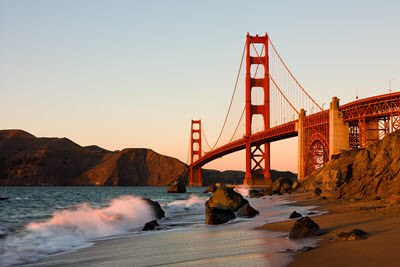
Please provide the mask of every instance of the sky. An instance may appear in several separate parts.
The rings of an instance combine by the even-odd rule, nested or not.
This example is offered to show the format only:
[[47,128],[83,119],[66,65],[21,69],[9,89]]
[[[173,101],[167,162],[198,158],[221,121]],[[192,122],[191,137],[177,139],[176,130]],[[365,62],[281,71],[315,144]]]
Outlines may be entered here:
[[[0,129],[23,129],[37,136],[67,137],[83,146],[95,144],[110,150],[118,150],[129,147],[150,148],[162,154],[172,156],[186,163],[191,119],[201,119],[209,141],[215,141],[223,122],[229,103],[245,39],[246,33],[263,35],[267,32],[295,76],[319,104],[328,104],[333,96],[338,96],[342,104],[355,100],[356,94],[360,98],[387,93],[391,84],[392,91],[400,91],[400,1],[392,1],[172,1],[88,1],[0,0]],[[297,171],[297,139],[292,139],[271,144],[273,169]],[[244,150],[210,163],[204,167],[219,169],[244,169]],[[237,89],[244,94],[244,84]]]

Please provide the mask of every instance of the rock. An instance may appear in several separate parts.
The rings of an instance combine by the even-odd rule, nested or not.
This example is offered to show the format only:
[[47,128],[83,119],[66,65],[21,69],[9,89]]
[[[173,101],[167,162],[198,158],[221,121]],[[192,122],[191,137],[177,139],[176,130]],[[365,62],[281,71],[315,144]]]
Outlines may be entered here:
[[299,218],[303,216],[301,214],[296,212],[297,211],[294,211],[290,214],[289,219]]
[[285,193],[291,188],[293,184],[293,180],[289,178],[285,178],[281,177],[283,178],[279,178],[272,183],[271,188],[272,192],[276,194],[281,193]]
[[319,196],[323,193],[322,192],[321,188],[317,187],[316,187],[313,192],[314,194],[314,196]]
[[236,211],[243,206],[249,202],[245,199],[244,199],[242,195],[236,192],[231,188],[224,186],[220,186],[209,199],[207,202],[209,207],[211,208],[224,209],[229,209],[235,212]]
[[209,201],[205,202],[206,209],[205,224],[210,225],[215,225],[222,224],[228,222],[228,221],[236,218],[235,213],[230,209],[223,209],[213,208],[209,207],[208,203]]
[[155,201],[153,201],[147,198],[143,198],[143,200],[147,202],[147,203],[152,209],[154,214],[157,219],[161,219],[165,217],[165,213],[163,209],[161,207],[159,203]]
[[184,184],[184,183],[179,180],[177,180],[171,184],[167,191],[167,193],[186,193],[186,188]]
[[292,185],[292,188],[290,188],[294,191],[297,191],[299,189],[300,185],[297,181],[294,181]]
[[327,200],[328,198],[326,196],[322,196],[321,200],[322,199],[323,200]]
[[249,192],[249,197],[252,198],[256,198],[260,197],[260,192],[261,190],[254,189],[250,189]]
[[0,201],[3,200],[8,200],[10,198],[8,197],[0,197]]
[[315,215],[316,213],[312,211],[311,211],[306,214],[308,215]]
[[260,214],[258,210],[257,210],[252,207],[247,203],[248,204],[246,204],[240,208],[239,209],[236,213],[236,216],[239,217],[251,218],[256,216],[256,215]]
[[217,189],[217,187],[213,185],[211,185],[208,187],[207,188],[203,193],[214,193]]
[[143,231],[155,230],[159,225],[157,221],[156,220],[152,220],[154,221],[147,222],[142,230]]
[[322,234],[326,232],[320,229],[319,225],[312,220],[308,217],[303,217],[299,219],[295,222],[295,223],[289,234],[289,239],[298,239],[303,238],[314,237]]
[[348,232],[342,232],[338,234],[335,235],[332,240],[334,241],[343,240],[357,240],[366,239],[368,236],[368,234],[364,231],[360,229],[353,229],[352,231]]

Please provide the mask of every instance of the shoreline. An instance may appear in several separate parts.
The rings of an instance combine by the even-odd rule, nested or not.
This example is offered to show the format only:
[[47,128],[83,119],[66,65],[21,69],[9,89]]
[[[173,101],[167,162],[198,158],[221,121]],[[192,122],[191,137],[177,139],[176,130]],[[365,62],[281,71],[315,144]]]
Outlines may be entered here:
[[[387,203],[380,200],[368,200],[352,201],[312,199],[312,193],[295,193],[287,196],[288,201],[294,201],[288,205],[299,206],[317,206],[316,210],[327,213],[309,216],[327,233],[316,238],[318,246],[316,248],[304,253],[298,253],[294,255],[294,260],[287,265],[291,267],[314,266],[397,266],[400,259],[400,253],[398,253],[398,247],[400,247],[400,205]],[[362,229],[368,233],[368,238],[363,240],[347,241],[331,241],[335,234],[342,232],[348,232],[353,229]],[[263,224],[262,226],[256,228],[259,229],[288,233],[296,220],[294,219],[287,221]]]

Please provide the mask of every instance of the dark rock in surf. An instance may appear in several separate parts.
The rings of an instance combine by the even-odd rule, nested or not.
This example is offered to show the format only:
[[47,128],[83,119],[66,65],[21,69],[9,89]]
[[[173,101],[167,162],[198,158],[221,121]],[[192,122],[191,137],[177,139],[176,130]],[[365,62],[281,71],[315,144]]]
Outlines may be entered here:
[[147,203],[152,209],[154,214],[157,219],[161,219],[165,217],[165,213],[163,209],[161,207],[159,203],[155,201],[153,201],[147,198],[143,198],[143,200],[147,202]]
[[142,231],[146,231],[155,230],[159,225],[157,221],[156,220],[152,220],[154,221],[147,222],[142,230]]
[[0,197],[0,201],[4,200],[8,200],[10,198],[8,197]]
[[299,218],[303,216],[301,214],[296,212],[297,211],[295,211],[291,213],[289,217],[289,219]]
[[175,181],[168,187],[167,193],[186,193],[186,188],[184,184],[184,183],[179,180]]

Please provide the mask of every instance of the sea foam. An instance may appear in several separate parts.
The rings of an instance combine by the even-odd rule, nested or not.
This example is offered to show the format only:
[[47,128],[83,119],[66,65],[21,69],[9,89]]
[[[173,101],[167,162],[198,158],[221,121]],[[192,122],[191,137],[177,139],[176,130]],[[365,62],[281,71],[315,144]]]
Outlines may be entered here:
[[140,229],[147,222],[156,218],[155,217],[152,210],[145,201],[138,197],[128,196],[122,196],[111,201],[108,207],[100,208],[94,208],[85,203],[76,206],[72,209],[57,211],[53,213],[51,218],[42,222],[33,222],[28,224],[25,229],[16,235],[8,236],[0,246],[0,261],[2,266],[11,266],[40,259],[50,254],[77,249],[90,246],[92,241],[104,237],[123,234],[131,230]]

